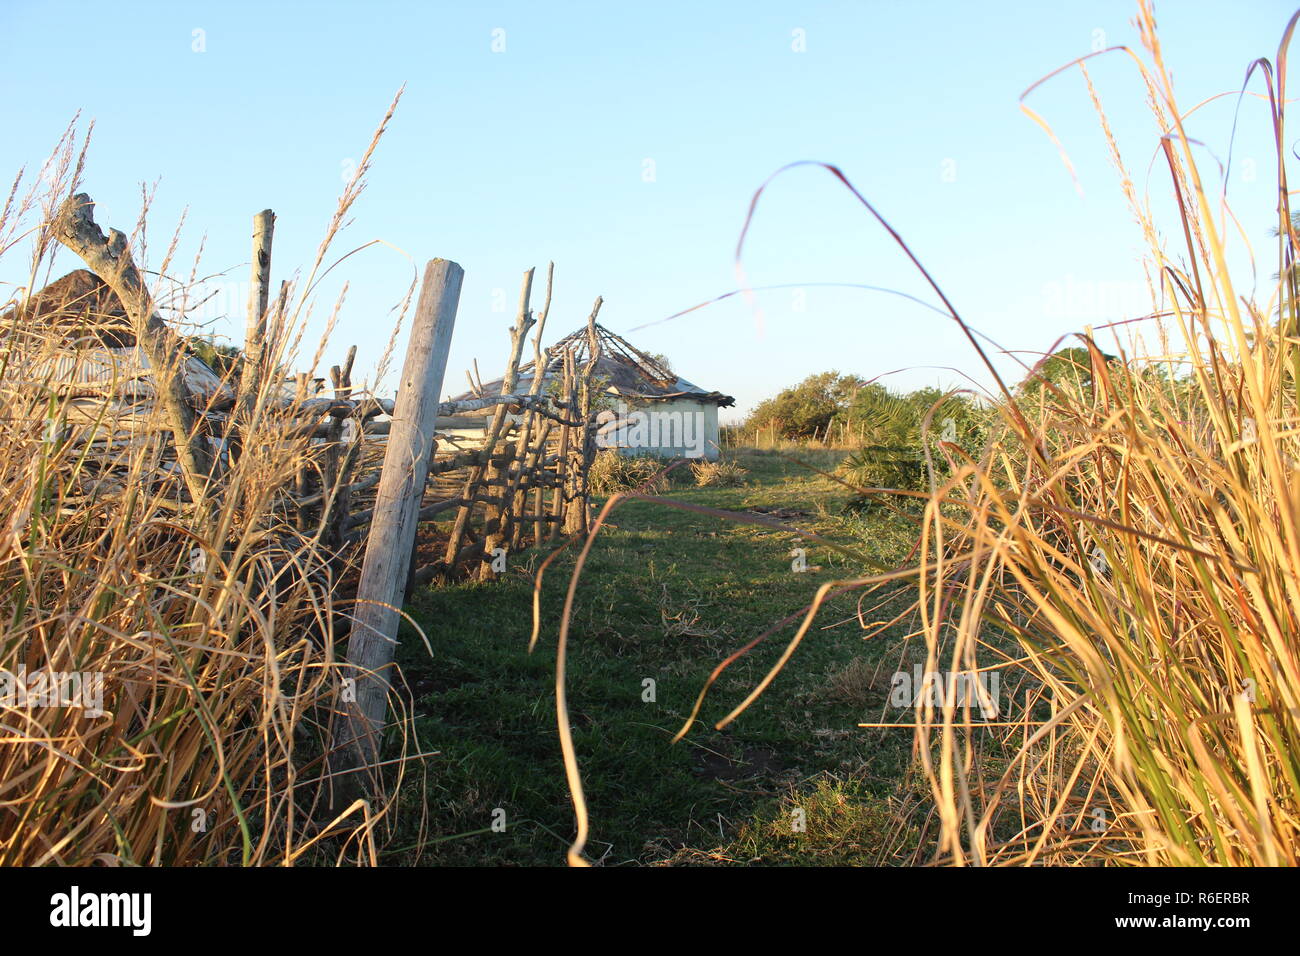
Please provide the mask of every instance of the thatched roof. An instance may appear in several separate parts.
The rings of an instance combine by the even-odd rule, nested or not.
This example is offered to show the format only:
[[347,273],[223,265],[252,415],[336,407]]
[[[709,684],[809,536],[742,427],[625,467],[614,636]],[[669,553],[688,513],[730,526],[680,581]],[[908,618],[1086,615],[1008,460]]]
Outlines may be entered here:
[[[686,399],[728,407],[735,404],[735,398],[720,392],[702,389],[668,369],[649,355],[637,349],[621,337],[596,323],[596,344],[598,355],[594,376],[606,381],[608,390],[631,402],[659,402]],[[545,375],[548,380],[561,372],[564,352],[572,350],[579,370],[588,361],[590,354],[589,331],[584,327],[564,337],[548,349]],[[531,362],[520,368],[516,390],[520,392],[528,391],[533,380],[535,363]],[[502,379],[482,385],[482,394],[500,394]],[[480,394],[476,390],[454,397],[453,401],[466,400]]]
[[[0,314],[0,347],[9,351],[6,378],[11,387],[52,388],[72,401],[72,408],[94,418],[101,403],[107,402],[111,413],[120,416],[144,416],[155,394],[149,357],[137,345],[130,320],[118,296],[95,274],[82,268],[63,276],[30,296],[27,301]],[[231,397],[229,388],[209,365],[190,353],[182,365],[182,377],[188,393],[203,404]]]
[[7,325],[15,320],[30,328],[39,325],[43,332],[57,331],[66,340],[75,340],[88,335],[94,337],[107,346],[116,348],[135,346],[135,337],[128,316],[119,298],[98,276],[88,270],[79,269],[59,278],[30,296],[25,304],[7,310],[0,318]]

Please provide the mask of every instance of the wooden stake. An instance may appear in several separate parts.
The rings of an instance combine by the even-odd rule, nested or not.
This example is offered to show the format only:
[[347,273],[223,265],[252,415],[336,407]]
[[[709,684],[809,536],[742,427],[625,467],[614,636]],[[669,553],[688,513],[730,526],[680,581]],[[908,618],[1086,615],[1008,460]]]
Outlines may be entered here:
[[[506,503],[501,509],[494,511],[489,509],[485,526],[490,530],[485,547],[485,555],[491,555],[496,548],[509,544],[510,549],[516,549],[519,544],[511,526],[516,515],[522,513],[525,502],[513,500],[521,484],[525,484],[522,498],[527,496],[526,477],[531,468],[528,452],[532,432],[539,415],[530,409],[525,417],[512,453],[507,458],[507,462],[502,471],[508,471],[510,462],[517,461],[520,469],[504,496]],[[550,262],[548,266],[545,297],[542,310],[537,318],[534,336],[534,372],[528,395],[534,398],[540,395],[545,376],[545,362],[541,347],[541,342],[552,298],[554,263]],[[480,566],[480,575],[484,580],[496,576],[489,560]]]
[[[336,727],[333,753],[345,769],[368,768],[376,765],[383,726],[387,717],[387,698],[399,620],[399,603],[405,587],[434,440],[439,401],[464,272],[457,263],[437,258],[427,264],[399,387],[357,593],[357,605],[346,657],[355,674],[355,701],[348,703],[342,728]],[[356,792],[362,783],[357,774],[350,774],[344,798]],[[375,779],[369,778],[370,792],[375,792]]]
[[265,345],[269,299],[271,254],[275,215],[268,208],[254,216],[253,225],[252,275],[246,323],[244,357],[239,384],[236,407],[246,423],[250,416],[259,390],[263,383]]
[[582,371],[578,418],[581,424],[575,430],[575,461],[572,470],[572,498],[566,521],[565,532],[571,534],[587,534],[590,517],[590,499],[587,483],[587,473],[593,457],[594,447],[591,416],[593,402],[592,381],[600,356],[600,345],[596,330],[596,320],[604,299],[598,296],[588,320],[587,334],[589,355]]
[[[556,468],[558,482],[553,495],[552,504],[553,522],[549,538],[552,542],[556,541],[564,530],[570,495],[570,447],[575,427],[565,427],[560,430]],[[561,392],[566,403],[565,409],[567,413],[572,414],[575,404],[576,389],[574,383],[574,354],[571,347],[564,351],[562,358]]]

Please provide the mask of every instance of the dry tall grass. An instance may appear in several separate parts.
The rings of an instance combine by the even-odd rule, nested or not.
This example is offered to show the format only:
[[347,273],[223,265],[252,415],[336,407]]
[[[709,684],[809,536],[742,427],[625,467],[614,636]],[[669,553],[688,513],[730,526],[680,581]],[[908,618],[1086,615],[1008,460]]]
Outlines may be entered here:
[[[144,401],[134,423],[79,409],[65,381],[49,377],[53,359],[68,352],[65,332],[20,321],[25,296],[19,296],[13,320],[0,334],[0,671],[0,842],[0,865],[291,864],[305,859],[374,861],[384,807],[359,804],[323,813],[324,750],[341,668],[333,637],[342,610],[331,595],[338,566],[316,535],[294,528],[279,493],[292,484],[307,441],[272,400],[275,376],[266,375],[238,428],[243,451],[196,502],[178,478],[160,402]],[[33,246],[27,289],[40,286],[55,247],[50,226],[63,200],[76,191],[84,157],[68,134],[30,188],[20,174],[0,215],[0,261],[12,261],[25,241]],[[382,125],[340,204],[300,296],[291,284],[271,318],[269,368],[291,363],[310,310],[309,292],[358,192]],[[64,698],[40,693],[38,671],[68,674]],[[136,386],[126,381],[109,386],[99,398],[122,401]],[[140,256],[144,248],[143,218],[130,246]],[[174,241],[158,273],[170,272]],[[19,692],[16,680],[25,673],[30,693]]]
[[1133,56],[1158,126],[1185,247],[1162,248],[1149,209],[1137,199],[1093,88],[1088,85],[1132,209],[1147,236],[1165,310],[1150,319],[1179,343],[1177,360],[1146,362],[1120,346],[1121,362],[1106,364],[1093,345],[1093,379],[1046,389],[1040,402],[1003,402],[1003,436],[978,458],[958,461],[958,476],[936,491],[927,509],[918,603],[931,671],[1001,670],[1014,699],[1002,702],[1001,727],[976,728],[981,718],[949,699],[942,708],[918,701],[918,744],[941,820],[940,859],[959,864],[1128,863],[1167,865],[1275,865],[1300,863],[1300,438],[1300,341],[1295,326],[1297,236],[1291,226],[1283,148],[1285,53],[1295,21],[1288,26],[1276,64],[1254,71],[1265,80],[1278,144],[1279,279],[1272,301],[1252,304],[1233,283],[1224,249],[1231,216],[1197,163],[1198,149],[1185,132],[1148,5],[1137,19],[1146,57]]

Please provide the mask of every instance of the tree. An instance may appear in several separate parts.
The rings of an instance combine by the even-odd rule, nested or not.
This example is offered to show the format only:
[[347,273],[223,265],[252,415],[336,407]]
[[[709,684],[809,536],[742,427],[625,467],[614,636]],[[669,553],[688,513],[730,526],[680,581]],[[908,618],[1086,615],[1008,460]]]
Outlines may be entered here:
[[[1037,371],[1030,374],[1021,385],[1022,392],[1033,394],[1041,393],[1048,383],[1055,385],[1067,385],[1076,384],[1086,389],[1091,388],[1093,381],[1093,368],[1092,355],[1088,347],[1078,346],[1063,348],[1052,354],[1038,367]],[[1105,353],[1101,353],[1104,363],[1116,362],[1116,357]]]
[[859,377],[830,371],[810,376],[797,385],[783,390],[778,395],[759,404],[749,416],[745,425],[746,429],[774,427],[781,437],[792,439],[810,438],[825,431],[829,424],[846,410],[863,383]]

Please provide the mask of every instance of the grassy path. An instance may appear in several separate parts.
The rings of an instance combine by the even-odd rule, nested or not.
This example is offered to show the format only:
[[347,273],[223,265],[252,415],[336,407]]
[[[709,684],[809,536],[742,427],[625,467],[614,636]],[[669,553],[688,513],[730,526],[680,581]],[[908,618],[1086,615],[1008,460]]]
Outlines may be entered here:
[[[905,862],[917,842],[915,828],[901,824],[923,792],[908,770],[912,739],[907,731],[859,730],[857,721],[880,719],[901,648],[901,636],[887,634],[865,644],[855,621],[830,629],[813,629],[784,672],[747,712],[721,732],[712,725],[746,695],[779,655],[795,628],[787,626],[721,676],[686,740],[669,746],[710,672],[728,654],[808,603],[819,583],[862,571],[834,550],[807,544],[807,573],[792,571],[793,535],[641,502],[620,507],[596,543],[578,589],[571,637],[569,702],[592,822],[589,855],[607,865],[697,862],[838,863]],[[405,823],[386,864],[560,864],[574,827],[554,722],[554,649],[560,610],[573,562],[567,555],[548,569],[542,601],[543,625],[538,650],[528,655],[533,570],[542,555],[521,554],[503,581],[422,591],[408,609],[431,638],[433,658],[411,631],[399,652],[418,715],[418,748],[434,751],[424,779],[408,779],[402,795]],[[738,459],[750,472],[744,488],[675,487],[671,496],[724,510],[778,509],[781,520],[897,561],[907,531],[883,518],[867,522],[843,517],[846,489],[775,456],[749,454]],[[819,625],[852,619],[858,602],[850,594],[822,611]],[[418,842],[419,804],[425,806],[432,845],[420,855],[400,847]]]

